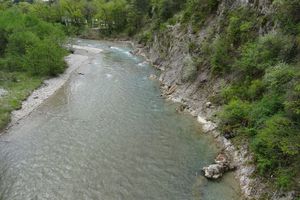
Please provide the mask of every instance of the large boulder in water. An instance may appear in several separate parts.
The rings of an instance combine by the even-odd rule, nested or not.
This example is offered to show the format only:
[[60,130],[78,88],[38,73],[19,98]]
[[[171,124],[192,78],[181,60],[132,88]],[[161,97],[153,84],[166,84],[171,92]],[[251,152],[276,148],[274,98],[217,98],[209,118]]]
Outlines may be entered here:
[[224,153],[219,153],[215,160],[215,163],[210,165],[207,167],[203,167],[204,175],[206,177],[212,179],[217,179],[223,176],[223,175],[226,171],[231,170],[235,168],[232,164],[230,160],[228,155]]
[[225,166],[221,164],[212,164],[207,167],[203,167],[204,175],[205,177],[213,179],[217,179],[223,176],[223,174],[226,170],[226,166]]

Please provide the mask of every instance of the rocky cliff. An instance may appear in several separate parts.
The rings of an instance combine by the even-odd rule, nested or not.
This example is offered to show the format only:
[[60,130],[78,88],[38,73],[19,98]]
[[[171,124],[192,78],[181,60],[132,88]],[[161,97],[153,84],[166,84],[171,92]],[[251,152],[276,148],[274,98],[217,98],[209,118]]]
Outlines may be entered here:
[[241,144],[237,147],[231,141],[220,134],[217,128],[218,119],[215,114],[220,110],[222,106],[215,102],[218,95],[222,89],[236,79],[238,75],[234,72],[230,72],[224,76],[213,75],[210,63],[205,59],[207,46],[209,47],[215,38],[219,37],[226,29],[228,13],[235,12],[242,7],[249,8],[255,12],[252,16],[257,22],[254,30],[257,36],[272,32],[276,32],[277,24],[267,20],[274,13],[271,0],[225,0],[220,2],[216,11],[208,16],[201,26],[195,29],[192,24],[185,27],[180,23],[176,23],[172,25],[168,25],[162,30],[152,33],[153,37],[151,41],[143,45],[139,44],[136,53],[145,54],[149,59],[161,72],[159,79],[161,83],[163,93],[169,98],[184,105],[185,111],[189,112],[198,119],[207,133],[213,134],[216,139],[225,151],[233,157],[233,161],[236,166],[236,176],[240,183],[242,192],[247,199],[295,199],[295,192],[289,192],[283,193],[270,188],[255,173],[256,168],[253,162],[253,157],[249,151],[247,141]]

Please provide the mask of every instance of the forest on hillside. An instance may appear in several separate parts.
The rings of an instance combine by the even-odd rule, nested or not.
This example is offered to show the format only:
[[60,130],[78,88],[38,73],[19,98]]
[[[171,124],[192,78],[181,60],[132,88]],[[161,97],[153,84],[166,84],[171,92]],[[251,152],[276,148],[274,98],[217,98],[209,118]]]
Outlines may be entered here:
[[[229,85],[223,88],[219,95],[214,97],[213,102],[223,107],[222,111],[218,113],[219,129],[227,138],[232,138],[238,146],[247,141],[254,155],[258,174],[270,180],[271,184],[280,189],[284,190],[299,189],[300,173],[299,169],[300,163],[300,0],[274,0],[269,2],[273,12],[268,15],[261,15],[255,7],[242,6],[233,10],[228,9],[219,23],[218,31],[212,29],[202,44],[192,43],[187,44],[192,58],[192,62],[185,64],[183,82],[193,82],[202,66],[209,66],[212,78],[217,77],[224,77],[234,74],[234,78]],[[12,91],[11,96],[1,99],[0,106],[1,127],[8,123],[10,112],[20,106],[20,100],[25,98],[32,89],[38,86],[45,77],[56,75],[64,71],[65,66],[63,58],[66,54],[63,46],[68,36],[88,36],[92,32],[96,32],[98,37],[131,37],[146,46],[153,44],[155,36],[163,35],[167,31],[169,26],[179,25],[184,33],[192,30],[192,34],[197,34],[210,18],[217,14],[220,1],[216,0],[62,0],[36,1],[32,2],[20,1],[2,1],[0,3],[0,83]],[[271,27],[267,32],[261,34],[259,30],[267,25]]]

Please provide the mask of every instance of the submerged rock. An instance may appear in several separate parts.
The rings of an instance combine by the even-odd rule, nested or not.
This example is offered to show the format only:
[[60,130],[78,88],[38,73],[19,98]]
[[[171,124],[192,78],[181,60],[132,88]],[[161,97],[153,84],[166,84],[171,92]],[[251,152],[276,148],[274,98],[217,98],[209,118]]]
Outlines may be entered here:
[[157,78],[158,77],[154,74],[151,74],[149,77],[150,80],[156,80]]
[[182,104],[180,105],[176,108],[177,113],[178,112],[183,112],[187,107],[188,106],[184,104]]

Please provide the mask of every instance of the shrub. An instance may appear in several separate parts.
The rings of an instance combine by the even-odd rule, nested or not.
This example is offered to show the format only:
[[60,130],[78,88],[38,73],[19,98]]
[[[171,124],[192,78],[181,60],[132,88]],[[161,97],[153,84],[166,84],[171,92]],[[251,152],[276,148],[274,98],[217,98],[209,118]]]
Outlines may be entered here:
[[280,62],[289,62],[291,57],[293,53],[294,46],[293,40],[291,37],[278,34],[269,34],[259,38],[257,42],[249,43],[245,44],[241,49],[241,55],[239,59],[235,62],[234,66],[249,74],[253,76],[255,75],[259,75],[263,74],[264,70],[271,66],[275,65]]
[[295,82],[293,86],[290,87],[292,88],[288,90],[286,94],[286,99],[284,103],[285,107],[285,111],[292,117],[293,117],[294,120],[299,122],[300,120],[300,82],[299,80]]
[[189,53],[195,53],[198,49],[198,47],[196,43],[192,42],[191,41],[188,45]]
[[212,72],[214,74],[218,74],[231,71],[231,66],[234,62],[238,54],[238,48],[240,45],[253,40],[257,35],[257,31],[259,23],[256,19],[257,19],[257,15],[255,11],[251,8],[242,7],[230,12],[228,18],[228,22],[224,31],[224,32],[215,39],[212,46],[211,60]]
[[62,57],[65,55],[62,49],[62,45],[65,38],[65,35],[60,26],[43,21],[32,14],[25,14],[20,12],[17,7],[8,9],[5,11],[0,13],[0,26],[1,34],[4,38],[0,39],[3,44],[1,51],[5,53],[0,63],[1,70],[7,70],[11,72],[22,71],[28,71],[36,75],[55,75],[62,71],[64,65],[62,63]]
[[248,88],[247,92],[248,94],[248,98],[253,101],[254,100],[256,100],[260,98],[263,94],[265,90],[265,85],[262,80],[258,79],[251,81],[251,83]]
[[181,78],[183,82],[192,81],[195,79],[197,71],[197,67],[194,63],[191,57],[189,56],[185,58],[182,69],[182,78]]
[[256,128],[254,129],[258,130],[264,126],[265,121],[278,112],[283,110],[282,100],[281,100],[280,96],[276,95],[266,95],[268,94],[264,95],[262,99],[253,103],[252,103],[250,112],[249,113],[250,118],[249,123],[250,126]]
[[221,97],[223,98],[223,102],[226,103],[233,99],[239,99],[246,100],[248,99],[247,88],[245,85],[241,84],[234,84],[223,88],[221,92]]
[[159,16],[161,17],[163,21],[165,21],[173,16],[176,11],[179,11],[176,8],[176,3],[172,0],[163,0],[160,6]]
[[231,133],[236,131],[239,127],[244,127],[248,125],[249,120],[249,116],[250,104],[247,102],[237,99],[235,100],[231,100],[228,105],[225,105],[222,111],[218,115],[221,121],[220,124],[220,128],[223,134]]
[[145,31],[138,36],[139,42],[143,44],[147,44],[149,42],[154,38],[151,37],[153,37],[151,32],[149,31]]
[[212,72],[213,74],[217,74],[227,72],[230,70],[231,65],[232,61],[233,61],[231,56],[230,55],[230,43],[222,36],[218,36],[214,41],[212,45],[212,53],[211,57],[210,62],[212,66]]
[[192,24],[196,24],[200,25],[204,22],[208,15],[215,11],[217,9],[219,2],[218,0],[188,0],[186,6],[183,17],[183,22],[192,22]]
[[58,74],[63,72],[65,68],[65,64],[63,58],[66,52],[57,45],[52,42],[51,40],[45,39],[39,43],[27,49],[25,56],[25,69],[27,70],[34,75],[50,76],[54,76]]
[[257,136],[254,140],[252,146],[254,150],[257,160],[259,172],[262,174],[267,172],[271,172],[279,166],[287,166],[293,157],[299,154],[300,141],[300,137],[298,133],[297,134],[297,129],[292,121],[281,114],[277,114],[268,119],[265,123],[265,127],[259,131]]
[[257,30],[260,22],[256,12],[252,8],[248,7],[241,7],[230,13],[228,26],[226,29],[226,33],[229,40],[236,46],[252,40],[257,36]]
[[5,31],[6,30],[0,27],[0,57],[4,54],[8,41],[7,42],[8,35],[9,34]]
[[65,36],[62,25],[49,23],[45,21],[43,21],[35,16],[31,14],[26,14],[28,15],[24,15],[23,20],[23,26],[25,26],[27,30],[33,33],[39,38],[41,39],[50,38],[56,43],[60,44],[65,41]]
[[277,65],[266,70],[266,73],[264,77],[263,76],[263,80],[269,90],[271,90],[277,93],[281,93],[285,92],[287,88],[290,88],[290,86],[288,86],[288,83],[292,80],[295,75],[295,73],[291,66],[283,63],[281,63]]
[[5,66],[6,64],[6,69],[10,71],[23,71],[23,61],[24,63],[23,57],[26,51],[26,48],[30,47],[36,44],[40,41],[38,37],[33,33],[28,31],[24,31],[22,32],[15,32],[10,35],[8,39],[8,44],[6,50],[5,57],[6,55],[6,61]]
[[294,172],[289,169],[283,169],[281,168],[276,171],[276,182],[275,182],[277,187],[284,190],[288,189],[292,186],[293,182],[293,178],[295,174]]
[[300,1],[298,0],[275,0],[273,3],[275,7],[277,10],[277,12],[275,12],[275,19],[279,21],[282,28],[288,33],[296,34],[300,33]]

